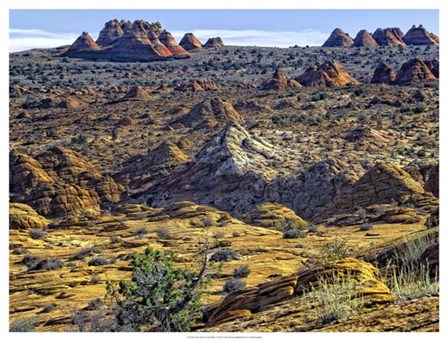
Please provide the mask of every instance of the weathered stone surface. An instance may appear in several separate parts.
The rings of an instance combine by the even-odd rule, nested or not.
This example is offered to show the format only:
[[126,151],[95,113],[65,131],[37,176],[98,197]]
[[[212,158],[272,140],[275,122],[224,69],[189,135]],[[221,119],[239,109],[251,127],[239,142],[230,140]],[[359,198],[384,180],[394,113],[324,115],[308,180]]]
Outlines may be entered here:
[[101,48],[91,37],[87,32],[83,32],[75,41],[70,47],[65,54],[65,55],[70,57],[73,56],[75,57],[83,53],[83,52],[94,51],[100,50]]
[[439,197],[439,163],[431,168],[428,175],[428,179],[425,184],[424,188],[427,192],[431,192],[434,196]]
[[150,195],[149,202],[157,207],[164,206],[171,202],[189,200],[221,209],[237,215],[243,212],[257,201],[261,201],[266,182],[273,178],[276,172],[270,165],[269,161],[275,152],[274,147],[266,142],[253,136],[237,123],[230,123],[201,149],[192,160],[183,167],[166,178],[158,187],[153,189],[155,193]]
[[195,80],[188,83],[182,84],[176,87],[175,89],[176,91],[193,92],[216,91],[220,89],[221,89],[220,85],[209,79],[201,78],[199,79],[195,79]]
[[309,68],[300,76],[296,80],[301,84],[305,86],[312,87],[320,87],[341,86],[349,84],[358,84],[359,82],[348,74],[342,66],[341,64],[334,60],[330,60],[320,65],[314,65]]
[[379,28],[373,33],[373,37],[376,41],[378,45],[383,46],[384,46],[407,45],[403,42],[402,38],[404,35],[400,29],[398,28],[389,28],[383,29]]
[[419,25],[417,28],[414,24],[410,30],[403,36],[402,40],[408,45],[425,45],[438,44],[438,43],[423,26],[424,25]]
[[114,44],[118,38],[120,38],[123,34],[123,30],[120,23],[117,19],[116,19],[106,22],[104,28],[100,31],[99,36],[96,42],[99,46],[104,47],[106,47]]
[[437,78],[439,78],[439,61],[438,59],[434,59],[432,60],[426,60],[424,61],[426,65],[434,75]]
[[185,50],[189,51],[192,50],[201,49],[202,47],[202,43],[195,37],[193,33],[185,33],[185,34],[181,41],[180,42],[180,46],[182,46]]
[[220,47],[224,46],[224,43],[221,37],[212,37],[214,38],[209,38],[205,44],[202,46],[205,48],[213,48]]
[[143,87],[139,86],[131,86],[125,96],[124,95],[123,100],[140,100],[145,101],[150,99],[150,95],[149,94]]
[[235,110],[230,102],[226,102],[219,98],[214,98],[210,100],[204,100],[196,105],[185,115],[169,123],[169,126],[174,127],[181,126],[196,129],[200,129],[216,127],[220,125],[222,126],[229,122],[237,122],[241,123],[243,120],[239,113]]
[[263,203],[253,208],[253,209],[243,216],[243,220],[250,224],[283,231],[296,228],[305,228],[308,224],[303,219],[296,215],[294,211],[280,204],[272,203]]
[[414,58],[404,63],[401,67],[396,76],[395,84],[402,85],[407,85],[411,84],[415,82],[436,81],[437,79],[422,59],[418,58]]
[[280,68],[277,68],[273,75],[272,79],[268,82],[262,85],[262,89],[267,90],[284,90],[288,88],[298,88],[302,87],[300,83],[292,79],[287,79],[283,72]]
[[159,38],[162,44],[170,51],[172,55],[188,55],[187,51],[181,46],[176,42],[173,36],[169,31],[163,30],[160,35]]
[[31,207],[27,205],[19,203],[9,203],[9,228],[12,230],[18,229],[19,230],[28,230],[36,228],[45,228],[51,221],[40,215]]
[[372,84],[382,84],[380,83],[388,84],[392,84],[395,80],[396,75],[393,69],[388,65],[384,63],[380,63],[382,64],[378,65],[374,72],[374,74],[371,81]]
[[350,35],[338,28],[337,28],[332,31],[332,32],[330,36],[324,43],[321,47],[348,47],[353,46],[354,42]]
[[371,34],[366,30],[363,29],[358,32],[354,40],[354,46],[359,47],[375,47],[379,45],[377,43]]

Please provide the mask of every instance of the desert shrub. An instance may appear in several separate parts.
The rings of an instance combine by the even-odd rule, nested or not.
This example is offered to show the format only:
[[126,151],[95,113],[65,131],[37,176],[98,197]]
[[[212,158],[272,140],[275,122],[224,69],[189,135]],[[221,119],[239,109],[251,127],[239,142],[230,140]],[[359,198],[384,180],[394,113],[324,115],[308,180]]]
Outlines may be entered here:
[[287,239],[304,238],[305,238],[307,234],[305,233],[307,232],[296,229],[289,229],[283,233],[283,238]]
[[232,234],[233,237],[239,237],[240,235],[240,233],[236,231],[235,230]]
[[89,266],[101,266],[109,264],[109,262],[106,258],[102,257],[99,257],[91,259],[88,263]]
[[321,253],[321,257],[324,262],[332,261],[342,259],[347,257],[350,255],[350,251],[345,240],[341,239],[332,242],[325,245],[323,250]]
[[160,229],[156,230],[156,233],[159,238],[164,239],[168,239],[170,236],[170,234],[168,230],[164,229]]
[[229,293],[239,290],[243,289],[246,287],[246,283],[245,283],[241,280],[238,278],[236,278],[232,277],[226,281],[223,287],[223,291]]
[[35,228],[29,231],[29,236],[33,239],[44,239],[45,237],[45,229]]
[[335,274],[330,278],[320,278],[315,285],[311,285],[311,289],[304,294],[305,304],[316,312],[318,319],[318,323],[324,324],[339,320],[348,317],[359,310],[363,304],[362,299],[359,295],[356,295],[356,290],[355,283],[348,278],[342,278]]
[[59,258],[55,257],[50,258],[46,259],[41,259],[40,257],[32,255],[27,255],[22,259],[22,263],[26,265],[28,267],[28,271],[47,270],[56,270],[62,268],[64,265],[62,261]]
[[211,261],[221,261],[225,262],[238,259],[239,255],[236,251],[230,249],[224,248],[226,249],[222,249],[215,252],[210,258]]
[[318,227],[315,225],[313,224],[309,226],[308,231],[309,232],[314,233],[318,231]]
[[50,304],[42,308],[43,309],[39,312],[42,313],[48,313],[54,310],[57,306],[57,304],[53,303]]
[[242,265],[235,269],[234,270],[233,277],[237,278],[241,278],[248,277],[251,271],[249,266],[247,265]]
[[373,229],[373,224],[369,223],[366,223],[360,226],[360,231],[368,231]]
[[10,323],[9,330],[11,332],[33,332],[35,328],[35,320],[30,318],[18,318]]
[[94,254],[102,254],[104,252],[103,248],[98,246],[95,246],[91,248],[91,252]]
[[149,231],[144,227],[142,227],[140,228],[133,233],[133,235],[139,239],[145,238],[144,237],[145,235],[149,233]]
[[108,293],[116,300],[115,317],[117,331],[158,331],[171,332],[175,331],[182,332],[189,331],[195,318],[199,317],[202,308],[200,287],[204,282],[204,276],[207,266],[207,248],[204,253],[204,259],[199,273],[194,273],[182,268],[173,268],[177,258],[176,254],[170,251],[164,252],[147,248],[143,254],[133,254],[131,263],[133,267],[132,277],[131,281],[121,281],[118,288],[109,281],[108,286]]
[[304,248],[304,245],[300,243],[297,243],[293,246],[296,248]]
[[218,232],[216,233],[215,233],[213,237],[217,239],[224,238],[225,234],[222,232]]
[[69,261],[84,260],[84,259],[92,254],[92,250],[89,248],[84,248],[74,256],[69,259]]

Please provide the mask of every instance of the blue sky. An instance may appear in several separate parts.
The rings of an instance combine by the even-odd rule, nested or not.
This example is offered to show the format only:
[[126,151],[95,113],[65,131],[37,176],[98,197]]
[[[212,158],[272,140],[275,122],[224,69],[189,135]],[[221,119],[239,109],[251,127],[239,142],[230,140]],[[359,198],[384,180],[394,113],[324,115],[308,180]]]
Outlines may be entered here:
[[143,19],[151,22],[158,21],[179,40],[185,32],[194,32],[200,40],[218,35],[223,37],[225,43],[232,45],[287,46],[296,45],[321,45],[335,27],[339,27],[353,36],[362,28],[372,32],[379,27],[399,27],[405,32],[414,24],[423,24],[427,29],[435,34],[439,33],[437,10],[10,10],[10,51],[16,51],[34,47],[50,47],[69,44],[83,31],[87,31],[96,38],[104,23],[113,18],[130,20]]

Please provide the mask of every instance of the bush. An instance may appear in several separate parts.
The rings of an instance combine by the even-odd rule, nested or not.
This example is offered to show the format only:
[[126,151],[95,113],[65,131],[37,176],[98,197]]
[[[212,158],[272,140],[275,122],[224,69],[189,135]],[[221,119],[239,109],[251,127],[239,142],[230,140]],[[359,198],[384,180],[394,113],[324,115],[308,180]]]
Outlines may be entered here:
[[166,239],[170,238],[170,232],[169,234],[168,230],[164,229],[159,229],[155,231],[157,232],[156,233],[158,237],[162,239]]
[[41,259],[40,257],[32,255],[27,255],[22,259],[22,263],[26,265],[28,267],[28,271],[47,270],[56,270],[61,268],[65,265],[64,264],[59,258],[55,257],[54,257],[47,259]]
[[225,262],[238,259],[239,255],[237,252],[230,249],[224,248],[226,249],[222,249],[215,252],[210,258],[211,261],[223,261]]
[[148,247],[143,254],[132,254],[132,261],[133,270],[131,281],[120,281],[118,290],[110,281],[108,285],[108,292],[116,301],[115,316],[116,324],[114,328],[118,331],[144,331],[183,332],[189,331],[195,318],[199,317],[202,308],[201,299],[200,285],[204,283],[204,276],[207,266],[207,248],[204,252],[205,256],[199,273],[194,273],[182,268],[173,268],[177,258],[176,254],[170,251],[162,252]]
[[304,238],[305,238],[307,234],[305,233],[307,232],[296,229],[289,229],[283,233],[283,238],[287,239]]
[[92,250],[89,248],[84,248],[77,254],[69,259],[69,261],[84,260],[84,259],[92,254]]
[[240,233],[236,231],[235,230],[232,234],[233,237],[240,237]]
[[326,244],[321,254],[321,257],[324,262],[332,261],[342,259],[347,257],[350,255],[350,251],[347,245],[346,241],[341,239],[342,240],[337,240],[334,242]]
[[9,331],[12,332],[33,332],[35,328],[35,323],[34,319],[26,318],[18,318],[10,323]]
[[239,290],[243,289],[246,287],[246,283],[245,283],[241,280],[237,278],[232,277],[226,281],[223,287],[223,291],[229,293]]
[[140,228],[133,233],[133,235],[139,239],[143,239],[145,235],[149,233],[149,231],[144,227],[142,227]]
[[222,232],[217,232],[213,237],[217,239],[224,238],[225,234]]
[[366,223],[360,226],[360,231],[368,231],[373,229],[373,224],[369,223]]
[[36,228],[29,231],[29,236],[33,239],[44,239],[45,237],[45,230],[37,228]]
[[106,258],[102,257],[99,257],[91,259],[88,263],[89,266],[101,266],[109,264],[109,262]]
[[247,265],[242,265],[235,269],[234,270],[233,277],[238,278],[248,277],[251,271],[249,266]]

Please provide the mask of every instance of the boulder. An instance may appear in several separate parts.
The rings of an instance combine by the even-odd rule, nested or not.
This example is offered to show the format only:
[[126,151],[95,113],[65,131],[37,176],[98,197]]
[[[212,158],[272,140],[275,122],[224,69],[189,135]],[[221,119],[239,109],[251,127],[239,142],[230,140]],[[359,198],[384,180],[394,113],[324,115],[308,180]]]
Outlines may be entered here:
[[9,228],[12,230],[30,230],[35,228],[42,229],[48,227],[46,226],[52,222],[44,217],[40,215],[31,207],[25,204],[19,203],[9,203]]
[[242,217],[243,220],[252,225],[259,226],[281,231],[285,231],[291,229],[304,229],[308,225],[306,221],[296,215],[294,211],[283,205],[275,203],[264,203],[259,205],[258,205],[252,209]]

